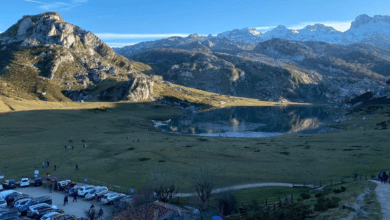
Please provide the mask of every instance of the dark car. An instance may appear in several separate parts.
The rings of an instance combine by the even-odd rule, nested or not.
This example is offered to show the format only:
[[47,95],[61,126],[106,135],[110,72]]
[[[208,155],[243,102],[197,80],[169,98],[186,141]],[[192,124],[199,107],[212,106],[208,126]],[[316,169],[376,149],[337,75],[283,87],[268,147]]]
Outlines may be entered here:
[[27,198],[32,198],[26,194],[22,194],[22,195],[19,196],[21,197],[16,197],[13,202],[12,202],[10,206],[13,207],[14,207],[15,203],[20,200]]
[[64,210],[61,209],[57,209],[50,208],[46,209],[42,209],[37,211],[39,212],[33,215],[33,219],[41,219],[43,215],[53,212],[62,213],[64,213]]
[[69,196],[73,196],[73,195],[78,193],[78,189],[82,188],[80,186],[76,186],[76,187],[71,188],[68,193]]
[[6,211],[0,212],[0,219],[3,220],[8,219],[6,220],[10,219],[14,219],[20,216],[20,212],[16,210],[8,210]]
[[7,203],[7,205],[12,207],[14,203],[15,199],[24,198],[30,197],[26,194],[22,194],[16,193],[14,194],[9,196],[5,198],[5,199]]
[[16,188],[16,184],[14,180],[5,180],[5,183],[3,183],[3,188],[6,189],[11,189]]
[[16,198],[23,195],[22,193],[18,192],[15,192],[11,193],[5,196],[4,198],[5,202],[6,200],[7,206],[11,206],[10,205],[14,200]]
[[42,186],[42,180],[39,176],[38,178],[35,178],[34,185],[35,186]]

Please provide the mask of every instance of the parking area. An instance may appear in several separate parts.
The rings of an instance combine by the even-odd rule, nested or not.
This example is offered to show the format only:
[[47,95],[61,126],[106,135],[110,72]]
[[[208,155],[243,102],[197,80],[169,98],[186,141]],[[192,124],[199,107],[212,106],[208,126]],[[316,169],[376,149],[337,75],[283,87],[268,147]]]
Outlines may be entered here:
[[[64,205],[64,197],[68,194],[62,191],[52,190],[51,194],[49,190],[45,185],[37,187],[31,186],[28,187],[17,187],[13,190],[23,193],[27,194],[32,197],[50,196],[52,199],[52,204],[57,206],[60,209],[64,210],[64,213],[77,216],[79,218],[88,218],[88,211],[93,203],[97,212],[101,207],[103,210],[104,216],[103,214],[103,219],[107,219],[111,217],[115,208],[115,205],[105,205],[95,200],[89,201],[81,197],[77,197],[77,202],[73,202],[73,197],[68,197],[68,204]],[[85,184],[77,184],[79,187]]]

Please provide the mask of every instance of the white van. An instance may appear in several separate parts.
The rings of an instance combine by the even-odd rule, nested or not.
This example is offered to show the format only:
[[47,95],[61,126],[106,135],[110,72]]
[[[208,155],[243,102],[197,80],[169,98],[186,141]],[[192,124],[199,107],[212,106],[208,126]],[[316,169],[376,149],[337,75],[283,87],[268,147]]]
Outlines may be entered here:
[[22,178],[20,182],[20,187],[26,187],[24,186],[28,187],[30,183],[29,184],[29,179],[27,178]]
[[89,192],[95,189],[95,186],[85,186],[81,187],[78,191],[78,195],[80,196],[84,196]]
[[4,199],[6,196],[14,192],[17,192],[14,190],[7,190],[0,193],[0,199]]

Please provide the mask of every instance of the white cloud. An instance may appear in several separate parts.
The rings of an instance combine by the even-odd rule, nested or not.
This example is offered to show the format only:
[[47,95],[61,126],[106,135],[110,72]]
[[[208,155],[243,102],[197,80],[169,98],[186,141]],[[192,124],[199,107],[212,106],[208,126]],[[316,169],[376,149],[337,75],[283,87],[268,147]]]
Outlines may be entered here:
[[154,38],[166,38],[176,36],[182,37],[186,37],[190,34],[177,33],[167,34],[124,34],[106,33],[98,33],[96,34],[99,38],[104,39],[135,39]]
[[289,25],[288,28],[291,29],[295,30],[304,28],[305,27],[308,25],[320,24],[324,24],[326,26],[330,26],[339,31],[344,32],[349,29],[351,24],[352,20],[350,21],[343,21],[345,22],[337,21],[327,21],[309,22],[301,22],[297,24],[293,25]]
[[134,43],[135,42],[129,43],[123,43],[111,42],[107,42],[105,43],[111,47],[120,47],[134,45],[138,43],[140,42]]
[[24,0],[22,1],[29,2],[39,4],[41,5],[37,7],[47,11],[62,9],[67,10],[68,10],[81,5],[82,4],[88,2],[88,0],[73,0],[68,3],[66,2],[60,2],[46,3],[38,1],[32,0]]
[[24,0],[22,1],[30,2],[34,3],[41,4],[45,5],[45,3],[37,1],[31,0]]
[[258,30],[267,30],[277,27],[275,26],[266,26],[262,27],[254,27]]

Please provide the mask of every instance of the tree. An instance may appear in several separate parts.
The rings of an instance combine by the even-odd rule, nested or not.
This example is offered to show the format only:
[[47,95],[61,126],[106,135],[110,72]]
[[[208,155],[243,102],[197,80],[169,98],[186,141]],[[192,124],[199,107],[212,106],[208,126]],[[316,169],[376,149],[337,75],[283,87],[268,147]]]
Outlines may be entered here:
[[160,201],[165,203],[169,203],[173,197],[173,196],[177,194],[179,190],[179,182],[175,174],[176,173],[173,169],[169,169],[161,167],[157,167],[153,169],[152,169],[150,173],[149,180],[153,189],[153,192],[157,195],[155,195]]
[[192,179],[192,185],[196,192],[200,200],[200,210],[202,211],[206,210],[208,206],[208,202],[210,198],[212,190],[215,186],[216,182],[216,169],[214,169],[210,166],[205,163],[200,163],[199,167],[195,167],[193,172]]
[[220,215],[222,216],[226,216],[232,214],[236,212],[238,207],[238,202],[236,198],[230,191],[226,191],[226,192],[221,193],[218,198],[218,210]]

